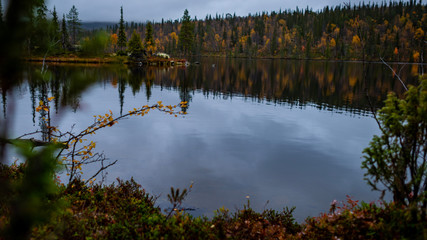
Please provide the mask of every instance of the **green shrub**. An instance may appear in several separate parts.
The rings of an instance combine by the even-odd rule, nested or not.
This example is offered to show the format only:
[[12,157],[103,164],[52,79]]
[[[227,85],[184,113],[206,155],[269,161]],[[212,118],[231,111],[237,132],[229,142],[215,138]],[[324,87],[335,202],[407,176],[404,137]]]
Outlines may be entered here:
[[420,78],[421,82],[418,87],[410,86],[403,99],[399,99],[394,93],[390,93],[385,102],[385,106],[380,110],[376,119],[380,128],[381,132],[380,136],[375,135],[370,143],[370,146],[364,150],[364,156],[365,160],[362,163],[362,168],[366,169],[365,178],[371,186],[373,190],[380,190],[392,192],[394,202],[407,206],[410,205],[422,205],[423,211],[426,211],[427,205],[427,101],[427,74]]
[[81,47],[81,54],[84,56],[103,56],[107,47],[109,40],[109,36],[107,32],[103,31],[98,31],[98,32],[93,35],[95,36],[85,38],[82,40]]

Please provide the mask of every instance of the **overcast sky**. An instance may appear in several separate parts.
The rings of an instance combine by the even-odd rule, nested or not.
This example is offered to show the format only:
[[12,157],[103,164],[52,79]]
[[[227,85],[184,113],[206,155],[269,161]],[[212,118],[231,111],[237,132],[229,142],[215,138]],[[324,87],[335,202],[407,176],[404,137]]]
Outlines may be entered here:
[[[67,13],[74,4],[78,10],[80,19],[84,21],[118,21],[120,17],[120,6],[123,6],[125,21],[131,21],[144,22],[148,20],[161,21],[162,18],[175,20],[182,17],[184,10],[188,9],[191,17],[204,18],[208,13],[213,16],[217,13],[221,14],[234,13],[239,16],[245,16],[249,13],[254,13],[264,11],[279,11],[279,9],[290,9],[294,10],[297,6],[304,9],[308,6],[314,10],[322,9],[325,5],[334,6],[350,1],[346,0],[329,0],[325,1],[311,0],[301,0],[297,1],[293,0],[47,0],[47,7],[51,10],[55,5],[60,17],[63,13]],[[358,4],[360,0],[352,0],[351,4]],[[372,0],[369,2],[382,2],[378,0]]]

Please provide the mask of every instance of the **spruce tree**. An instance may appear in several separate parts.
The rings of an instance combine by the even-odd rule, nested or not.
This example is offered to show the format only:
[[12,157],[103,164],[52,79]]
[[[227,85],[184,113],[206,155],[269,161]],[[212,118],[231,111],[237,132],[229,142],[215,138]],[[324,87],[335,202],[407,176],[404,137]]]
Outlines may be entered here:
[[51,37],[53,40],[55,42],[61,39],[60,29],[58,16],[56,10],[56,8],[55,5],[52,14],[52,28]]
[[121,7],[121,16],[119,24],[118,42],[117,44],[121,52],[122,50],[123,52],[123,48],[125,48],[127,44],[127,40],[124,26],[123,13],[123,7]]
[[77,42],[77,39],[80,32],[80,25],[81,25],[80,21],[78,17],[79,14],[76,7],[73,5],[68,14],[67,13],[68,27],[70,32],[71,38],[71,42],[74,46]]
[[189,54],[191,51],[193,46],[194,34],[194,26],[192,22],[187,9],[185,9],[184,14],[182,18],[181,24],[182,24],[180,33],[179,34],[179,40],[178,44],[181,51],[185,54]]
[[65,18],[65,14],[64,14],[62,19],[61,36],[61,44],[63,51],[69,50],[68,49],[70,44],[69,41],[69,37],[67,29],[67,26]]
[[36,15],[33,22],[33,31],[32,36],[31,36],[34,49],[35,51],[39,53],[43,53],[48,50],[49,46],[49,36],[50,35],[46,34],[46,30],[49,27],[46,14],[47,10],[46,5],[43,3],[36,8]]

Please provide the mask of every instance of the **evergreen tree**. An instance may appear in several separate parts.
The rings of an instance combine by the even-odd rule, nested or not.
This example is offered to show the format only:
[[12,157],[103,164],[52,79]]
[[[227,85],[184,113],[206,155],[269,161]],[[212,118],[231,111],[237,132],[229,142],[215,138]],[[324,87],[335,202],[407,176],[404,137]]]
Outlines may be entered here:
[[118,42],[117,44],[121,52],[122,50],[123,52],[123,48],[125,48],[127,43],[127,40],[124,26],[123,13],[123,7],[121,7],[121,16],[119,24]]
[[256,37],[255,41],[257,45],[263,45],[264,43],[263,38],[265,30],[265,25],[264,21],[262,17],[258,17],[256,21],[255,22],[255,27],[254,29],[257,34]]
[[46,16],[47,8],[45,4],[43,2],[41,5],[37,7],[36,12],[37,13],[36,17],[36,21],[38,22],[47,21]]
[[190,54],[193,46],[194,34],[194,26],[192,22],[187,9],[185,9],[184,14],[182,18],[181,24],[182,24],[180,33],[179,34],[179,40],[178,44],[180,49],[184,54]]
[[153,33],[153,28],[151,22],[147,22],[146,28],[145,41],[144,39],[145,48],[149,48],[150,46],[154,46]]
[[141,53],[143,49],[142,47],[142,43],[140,35],[134,30],[128,43],[128,51],[133,55]]
[[69,41],[69,37],[67,29],[67,26],[65,18],[65,14],[64,14],[62,19],[61,36],[61,44],[63,51],[69,50],[68,49],[70,44]]
[[43,53],[48,50],[50,42],[49,35],[50,34],[46,34],[46,28],[47,30],[49,25],[48,23],[46,15],[47,10],[46,5],[43,3],[36,7],[36,15],[34,19],[33,26],[32,37],[31,35],[32,41],[32,46],[31,46],[35,51],[39,53]]
[[81,25],[80,21],[78,17],[79,14],[76,7],[75,8],[74,4],[67,15],[68,24],[68,28],[70,32],[71,40],[71,42],[74,46],[77,42],[77,39],[80,32],[80,25]]
[[55,5],[52,14],[52,36],[51,36],[54,42],[55,42],[61,39],[60,29],[58,16],[56,10],[56,8]]

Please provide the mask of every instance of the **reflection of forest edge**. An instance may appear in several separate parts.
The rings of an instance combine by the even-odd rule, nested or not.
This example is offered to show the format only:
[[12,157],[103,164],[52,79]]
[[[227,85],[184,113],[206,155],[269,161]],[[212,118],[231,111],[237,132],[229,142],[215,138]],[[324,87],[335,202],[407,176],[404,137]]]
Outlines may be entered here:
[[[370,109],[368,95],[375,108],[380,107],[388,92],[393,91],[403,94],[403,87],[397,79],[386,66],[379,64],[373,64],[309,61],[258,60],[209,59],[199,65],[183,68],[160,68],[156,67],[140,68],[130,68],[123,66],[107,65],[95,66],[51,65],[46,73],[40,74],[41,65],[28,65],[24,75],[29,87],[34,109],[38,100],[45,99],[48,94],[55,97],[55,109],[64,104],[71,105],[75,110],[79,104],[79,97],[72,94],[79,81],[101,82],[105,84],[109,84],[118,89],[120,105],[123,106],[125,99],[124,94],[127,88],[131,89],[134,95],[144,89],[148,100],[151,96],[151,91],[154,86],[179,91],[181,100],[190,102],[195,91],[201,91],[206,96],[229,98],[242,97],[256,101],[266,101],[278,104],[286,102],[291,106],[303,107],[307,105],[313,105],[321,109],[339,112],[343,111],[358,114],[364,114]],[[395,69],[407,83],[416,84],[419,65],[394,65]],[[7,102],[6,94],[2,90],[2,108],[5,113]]]

